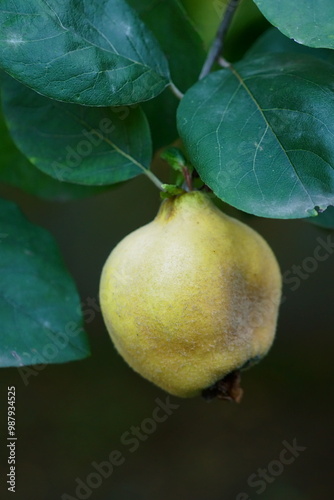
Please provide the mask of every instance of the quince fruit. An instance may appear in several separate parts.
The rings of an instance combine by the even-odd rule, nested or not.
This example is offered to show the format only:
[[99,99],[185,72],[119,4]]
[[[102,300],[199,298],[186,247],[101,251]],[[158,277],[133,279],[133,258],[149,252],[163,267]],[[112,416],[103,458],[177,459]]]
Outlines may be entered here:
[[171,394],[182,397],[202,396],[241,400],[242,391],[239,385],[240,371],[262,358],[267,353],[273,342],[281,293],[281,274],[275,257],[269,246],[259,234],[243,223],[222,213],[211,201],[209,195],[198,191],[192,191],[164,200],[156,217],[152,222],[126,236],[112,251],[103,268],[100,285],[100,302],[105,323],[116,349],[134,370]]

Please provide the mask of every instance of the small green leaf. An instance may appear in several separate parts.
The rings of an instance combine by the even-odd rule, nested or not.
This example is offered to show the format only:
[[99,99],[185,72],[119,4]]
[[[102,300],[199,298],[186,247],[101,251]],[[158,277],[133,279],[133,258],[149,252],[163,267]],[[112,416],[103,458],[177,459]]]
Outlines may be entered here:
[[188,91],[181,102],[178,113],[178,127],[191,161],[205,183],[224,201],[246,212],[265,217],[282,218],[304,218],[316,213],[315,207],[323,209],[334,202],[334,127],[332,117],[334,113],[334,67],[330,64],[307,55],[287,54],[270,54],[251,61],[247,59],[228,69],[212,73]]
[[169,71],[167,62],[155,38],[124,0],[83,0],[76,2],[69,0],[15,0],[3,0],[0,4],[0,65],[9,74],[43,95],[62,101],[94,106],[127,105],[151,99],[160,93],[169,84]]
[[186,192],[181,188],[175,185],[169,184],[164,184],[162,185],[163,191],[161,191],[160,196],[162,199],[171,198]]
[[152,149],[149,129],[146,118],[140,107],[94,108],[62,103],[44,97],[8,77],[2,87],[3,109],[8,127],[15,143],[22,153],[40,170],[59,181],[64,181],[83,185],[98,186],[113,184],[127,180],[140,174],[150,166]]
[[176,171],[182,173],[184,168],[187,164],[186,159],[180,149],[175,147],[169,147],[164,150],[160,156],[164,160]]
[[54,241],[47,231],[28,222],[13,203],[0,199],[0,260],[1,264],[0,283],[0,306],[1,330],[0,366],[3,367],[50,363],[60,363],[84,358],[90,355],[86,335],[83,329],[79,298],[74,283],[65,268]]
[[256,4],[266,18],[284,34],[298,43],[314,47],[321,47],[334,48],[334,33],[333,29],[334,7],[334,2],[331,0],[298,0],[298,2],[292,2],[289,0],[280,0],[279,2],[270,0],[254,0]]

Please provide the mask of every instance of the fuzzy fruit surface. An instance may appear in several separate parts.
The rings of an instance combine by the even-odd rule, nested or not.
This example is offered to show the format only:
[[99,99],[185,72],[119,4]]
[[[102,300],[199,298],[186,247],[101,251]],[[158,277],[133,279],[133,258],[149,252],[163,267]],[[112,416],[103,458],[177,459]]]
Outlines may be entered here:
[[281,274],[275,257],[269,246],[259,234],[241,222],[223,214],[211,201],[208,195],[194,191],[163,201],[155,220],[126,236],[112,251],[103,268],[100,285],[100,302],[105,323],[116,349],[134,370],[171,394],[181,397],[192,397],[200,394],[203,390],[244,365],[249,359],[264,357],[273,342],[281,293]]

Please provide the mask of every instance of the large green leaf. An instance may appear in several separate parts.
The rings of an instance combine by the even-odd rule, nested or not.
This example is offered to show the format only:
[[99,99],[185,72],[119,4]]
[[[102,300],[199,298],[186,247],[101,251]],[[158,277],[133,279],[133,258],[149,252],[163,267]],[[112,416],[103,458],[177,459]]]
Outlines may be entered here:
[[0,156],[0,181],[19,188],[29,193],[39,197],[51,200],[64,201],[81,198],[98,193],[106,189],[106,188],[91,186],[84,186],[58,181],[40,171],[31,163],[27,159],[17,148],[13,142],[4,121],[0,107],[0,139],[1,143]]
[[244,56],[248,58],[255,58],[268,53],[289,53],[289,52],[301,54],[308,54],[320,59],[325,60],[334,64],[334,51],[330,49],[319,49],[306,46],[298,43],[284,35],[276,28],[270,28],[263,33],[250,48]]
[[127,180],[143,172],[143,168],[148,168],[151,160],[152,150],[149,128],[144,114],[139,107],[95,108],[63,103],[42,96],[9,77],[3,84],[2,89],[3,109],[12,138],[22,153],[39,169],[57,180],[86,185],[94,185],[98,186],[112,184]]
[[158,41],[168,61],[173,82],[183,91],[187,90],[197,79],[206,56],[203,43],[180,0],[171,0],[167,1],[155,0],[128,0],[128,3],[140,13],[141,18],[154,34]]
[[283,33],[297,42],[306,45],[313,47],[321,47],[334,48],[334,31],[333,27],[334,11],[334,4],[333,0],[299,0],[295,2],[288,0],[272,1],[274,0],[254,0],[256,4],[267,19]]
[[334,202],[334,123],[332,118],[334,114],[334,69],[332,65],[309,56],[292,54],[268,54],[252,61],[247,60],[227,69],[210,74],[187,92],[180,105],[178,113],[178,128],[191,160],[204,181],[219,198],[240,209],[259,216],[279,218],[301,218],[316,214],[316,206],[323,209]]
[[169,82],[168,64],[155,38],[124,0],[83,0],[79,1],[67,0],[1,0],[0,5],[0,65],[12,76],[42,94],[61,101],[97,106],[132,104],[150,99],[159,94]]
[[53,239],[47,231],[28,222],[13,203],[0,199],[0,311],[1,325],[0,366],[20,366],[41,363],[58,363],[85,358],[90,354],[86,336],[82,326],[82,316],[80,310],[80,302],[74,283],[65,268]]

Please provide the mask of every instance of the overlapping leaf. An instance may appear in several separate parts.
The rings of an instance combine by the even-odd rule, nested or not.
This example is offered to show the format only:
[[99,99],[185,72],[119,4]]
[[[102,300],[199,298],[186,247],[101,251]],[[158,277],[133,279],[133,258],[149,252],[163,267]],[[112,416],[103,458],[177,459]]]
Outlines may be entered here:
[[317,214],[316,207],[325,208],[334,202],[334,72],[332,65],[308,55],[286,54],[265,55],[252,61],[246,60],[228,69],[211,74],[189,90],[181,102],[178,114],[178,128],[192,162],[203,179],[221,199],[240,209],[260,216],[279,218],[300,218]]
[[312,56],[329,62],[334,64],[334,50],[324,48],[322,49],[317,49],[297,43],[293,40],[284,35],[276,28],[269,28],[258,38],[244,56],[248,58],[255,58],[268,53],[287,53],[308,54]]
[[333,0],[298,0],[298,2],[292,2],[289,0],[274,1],[270,0],[254,0],[256,4],[267,19],[283,33],[297,42],[306,45],[313,47],[321,47],[334,48],[334,34],[333,30],[334,4]]
[[22,153],[39,169],[57,180],[86,185],[102,186],[127,180],[141,173],[144,168],[148,168],[151,160],[152,151],[149,128],[145,116],[139,107],[95,108],[63,103],[46,98],[29,89],[13,79],[7,78],[3,84],[2,89],[3,109],[12,138]]
[[0,109],[0,135],[1,139],[0,162],[0,181],[19,188],[27,192],[42,198],[60,201],[64,201],[81,198],[95,194],[105,189],[101,187],[85,186],[63,182],[60,182],[45,174],[28,161],[26,157],[20,152],[14,144],[9,134]]
[[61,101],[97,106],[132,104],[150,99],[159,94],[169,82],[168,64],[155,38],[124,0],[101,0],[94,2],[87,0],[76,2],[69,0],[3,0],[0,4],[0,66],[12,76],[42,94]]
[[86,336],[82,326],[82,318],[79,299],[75,286],[64,265],[52,237],[43,229],[28,222],[13,203],[0,199],[0,260],[1,264],[0,281],[0,306],[1,328],[0,367],[63,362],[85,358],[90,354]]

